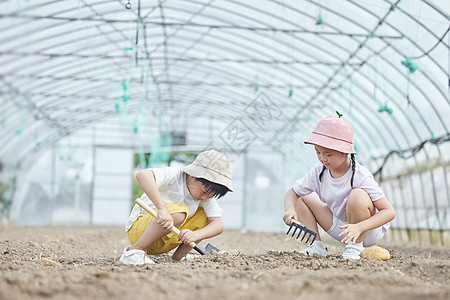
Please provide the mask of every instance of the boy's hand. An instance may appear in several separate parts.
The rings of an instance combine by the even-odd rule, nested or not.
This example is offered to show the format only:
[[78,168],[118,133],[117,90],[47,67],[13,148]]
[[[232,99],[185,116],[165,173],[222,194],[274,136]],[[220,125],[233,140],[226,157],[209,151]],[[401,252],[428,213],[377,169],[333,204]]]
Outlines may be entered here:
[[178,237],[178,241],[182,241],[184,244],[188,244],[192,242],[196,242],[198,240],[197,238],[197,234],[193,231],[188,229],[184,229],[182,230],[181,230],[180,234]]
[[159,209],[157,212],[158,216],[157,222],[162,228],[170,230],[173,226],[173,219],[171,215],[167,209]]
[[297,220],[297,216],[295,211],[288,211],[290,210],[286,211],[283,217],[283,220],[287,226],[291,225],[292,219]]

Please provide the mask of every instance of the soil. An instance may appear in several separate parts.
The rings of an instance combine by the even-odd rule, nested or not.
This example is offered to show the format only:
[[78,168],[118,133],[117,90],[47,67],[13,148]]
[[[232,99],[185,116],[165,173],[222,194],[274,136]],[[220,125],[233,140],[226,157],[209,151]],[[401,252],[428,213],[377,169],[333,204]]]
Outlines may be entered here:
[[412,244],[381,243],[390,253],[391,259],[383,262],[368,258],[354,261],[340,258],[343,246],[336,242],[324,239],[331,254],[327,257],[307,257],[297,252],[305,246],[300,241],[281,233],[267,233],[231,230],[227,230],[221,235],[199,244],[203,248],[209,242],[223,251],[180,262],[173,262],[168,254],[152,257],[157,263],[153,265],[139,266],[123,265],[119,260],[121,252],[128,243],[122,227],[78,227],[51,226],[47,227],[4,227],[0,229],[0,299],[153,299],[312,299],[316,300],[327,299],[450,299],[450,267],[448,246],[423,246]]

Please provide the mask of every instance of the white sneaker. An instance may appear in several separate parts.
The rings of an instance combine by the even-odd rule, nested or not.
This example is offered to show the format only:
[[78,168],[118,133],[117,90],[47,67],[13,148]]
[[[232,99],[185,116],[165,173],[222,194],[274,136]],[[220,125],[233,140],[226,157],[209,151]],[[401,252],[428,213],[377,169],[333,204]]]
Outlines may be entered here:
[[202,255],[192,254],[188,254],[184,257],[180,259],[182,260],[179,261],[189,260],[196,259],[200,257]]
[[[197,258],[201,257],[201,255],[193,254],[189,254],[189,252],[186,256],[182,257],[179,261],[180,262],[187,260],[197,259]],[[172,260],[174,261],[176,260],[173,260],[173,257]]]
[[321,241],[315,241],[312,245],[308,245],[308,246],[299,252],[302,254],[312,256],[315,254],[316,254],[323,257],[328,256],[328,251]]
[[344,252],[342,253],[342,257],[346,259],[361,259],[360,254],[364,249],[362,242],[360,243],[355,244],[351,242],[349,242],[346,246]]
[[153,260],[148,257],[145,251],[136,249],[130,250],[131,246],[127,246],[123,251],[123,252],[120,258],[120,261],[125,264],[139,265],[150,264],[156,264]]

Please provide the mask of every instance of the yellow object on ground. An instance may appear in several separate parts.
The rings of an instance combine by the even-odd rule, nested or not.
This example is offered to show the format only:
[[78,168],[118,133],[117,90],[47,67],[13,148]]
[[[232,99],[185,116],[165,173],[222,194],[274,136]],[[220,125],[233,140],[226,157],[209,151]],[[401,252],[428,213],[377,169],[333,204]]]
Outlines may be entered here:
[[362,251],[360,255],[362,257],[370,257],[378,260],[385,261],[390,259],[390,252],[385,249],[381,247],[377,246],[371,246]]

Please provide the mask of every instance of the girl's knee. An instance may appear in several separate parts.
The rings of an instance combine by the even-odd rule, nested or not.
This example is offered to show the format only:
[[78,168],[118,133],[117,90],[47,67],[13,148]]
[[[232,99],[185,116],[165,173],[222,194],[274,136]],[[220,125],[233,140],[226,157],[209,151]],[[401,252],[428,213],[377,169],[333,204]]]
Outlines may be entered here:
[[303,197],[298,197],[294,204],[294,207],[297,211],[299,209],[303,209],[308,206],[307,205],[305,202]]
[[313,193],[303,196],[299,197],[297,202],[301,202],[307,205],[308,206],[314,203],[321,203],[321,201],[318,195],[314,192]]
[[359,188],[356,188],[351,191],[349,196],[347,200],[347,208],[369,208],[373,207],[373,203],[368,193],[364,190]]
[[351,197],[362,197],[366,196],[369,197],[368,193],[363,189],[359,188],[353,188],[351,192],[350,193],[349,199]]
[[327,205],[321,201],[318,195],[314,191],[313,193],[303,196],[299,197],[295,204],[295,209],[298,211],[297,209],[303,209],[307,208],[312,211],[315,211],[324,209],[328,209]]

